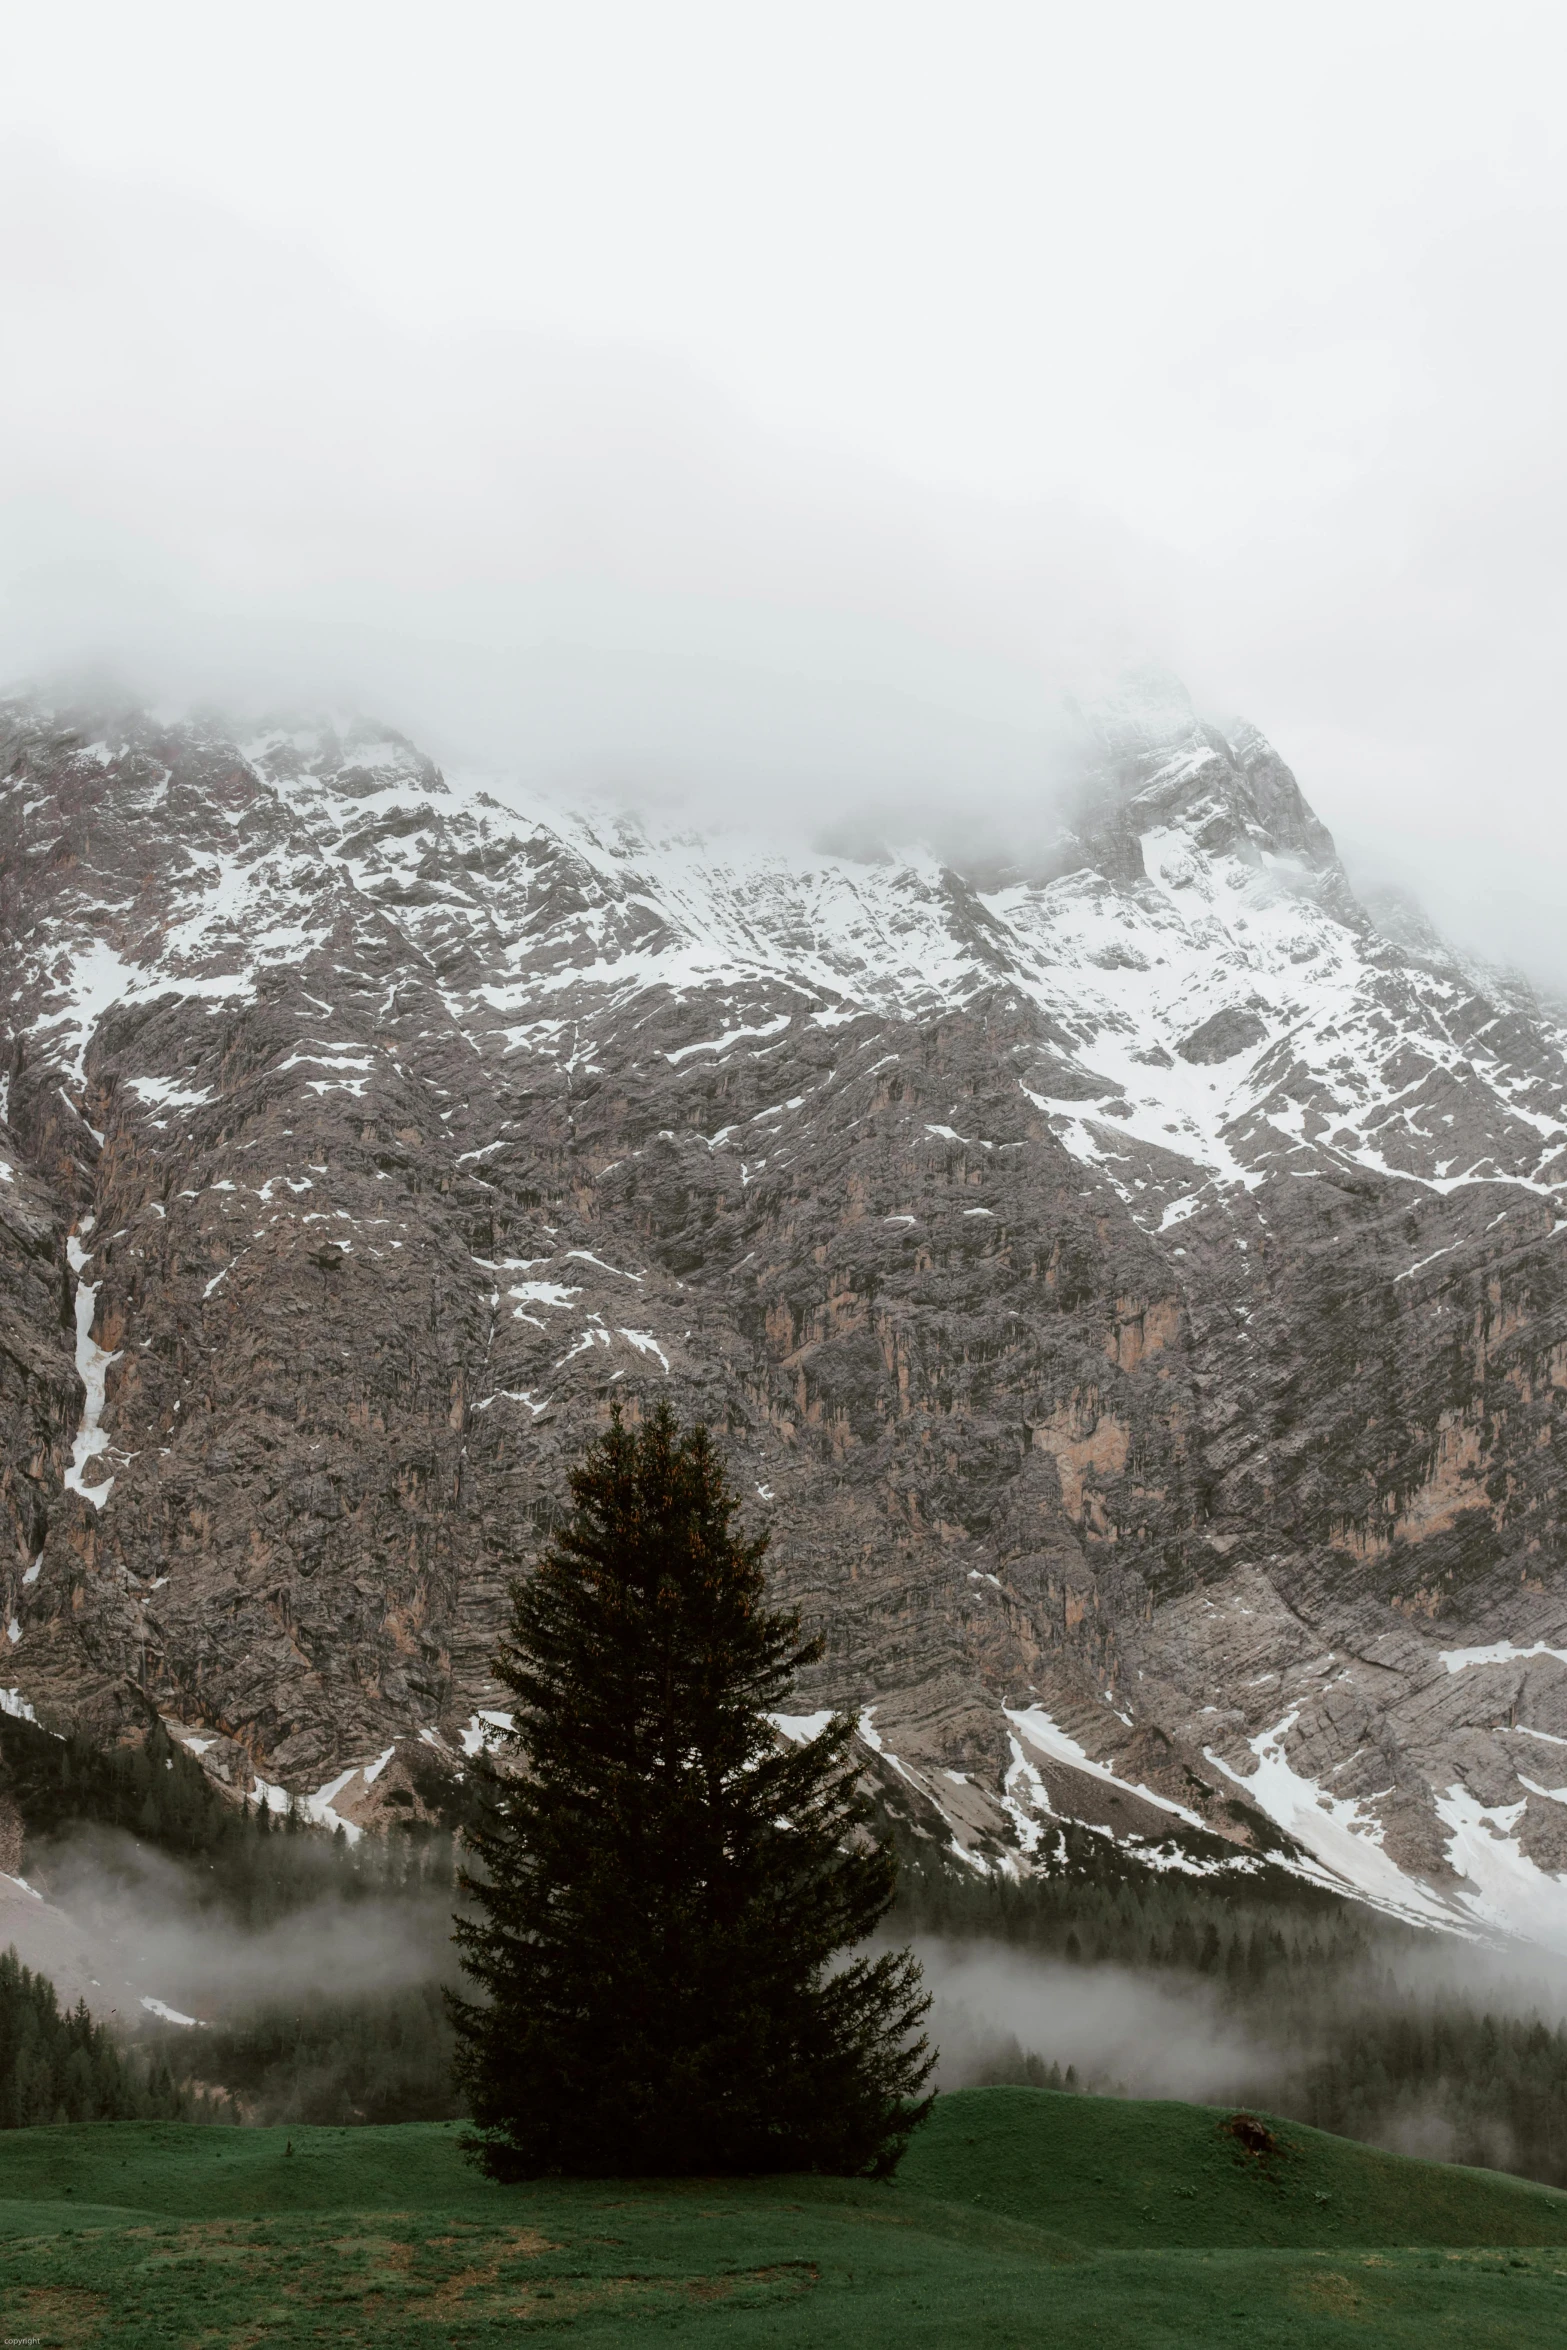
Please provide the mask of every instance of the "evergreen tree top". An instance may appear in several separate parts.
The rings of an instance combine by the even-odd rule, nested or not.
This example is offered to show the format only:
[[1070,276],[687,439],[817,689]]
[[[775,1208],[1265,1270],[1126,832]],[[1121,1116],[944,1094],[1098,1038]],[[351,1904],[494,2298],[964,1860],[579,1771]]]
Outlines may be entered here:
[[497,1675],[518,1703],[513,1736],[535,1776],[568,1752],[579,1769],[591,1740],[601,1770],[635,1773],[675,1770],[699,1757],[704,1771],[730,1773],[756,1765],[777,1744],[766,1715],[778,1709],[797,1672],[819,1660],[822,1642],[801,1637],[799,1612],[768,1608],[762,1563],[770,1537],[764,1532],[748,1540],[733,1527],[739,1506],[705,1426],[682,1432],[666,1404],[637,1432],[618,1415],[569,1480],[576,1508],[517,1597],[513,1642],[497,1659]]

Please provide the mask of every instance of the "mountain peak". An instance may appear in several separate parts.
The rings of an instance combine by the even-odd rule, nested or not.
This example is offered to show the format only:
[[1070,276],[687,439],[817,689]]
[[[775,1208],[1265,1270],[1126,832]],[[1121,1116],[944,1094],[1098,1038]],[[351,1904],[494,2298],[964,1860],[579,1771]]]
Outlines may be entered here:
[[1135,754],[1159,746],[1174,748],[1198,730],[1199,720],[1183,680],[1158,663],[1148,662],[1128,667],[1098,695],[1073,705],[1090,740],[1113,759]]

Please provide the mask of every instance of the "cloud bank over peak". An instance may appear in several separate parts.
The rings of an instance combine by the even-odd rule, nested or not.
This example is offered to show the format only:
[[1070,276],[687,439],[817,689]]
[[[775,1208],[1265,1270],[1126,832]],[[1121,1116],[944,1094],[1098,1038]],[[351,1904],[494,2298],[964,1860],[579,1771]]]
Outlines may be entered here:
[[689,0],[649,28],[616,0],[573,13],[467,6],[449,39],[430,43],[404,13],[346,7],[325,25],[284,1],[265,55],[174,0],[155,1],[134,28],[89,5],[71,33],[19,23],[0,36],[0,672],[10,678],[98,660],[158,700],[370,707],[449,757],[497,764],[552,792],[615,794],[716,820],[880,824],[885,809],[1028,824],[1053,771],[1064,701],[1151,657],[1187,677],[1200,710],[1251,716],[1293,765],[1361,882],[1412,886],[1451,935],[1567,983],[1557,912],[1567,878],[1554,672],[1566,614],[1558,553],[1567,479],[1558,431],[1567,331],[1540,293],[1567,260],[1567,141],[1533,98],[1562,39],[1548,12],[1523,7],[1480,48],[1459,11],[1321,12],[1309,48],[1247,12],[1220,7],[1180,27],[1139,1],[1099,24],[998,5],[957,37],[936,11],[797,11],[787,37]]
[[0,646],[12,676],[97,660],[157,698],[372,707],[451,754],[512,764],[543,785],[689,800],[706,815],[757,817],[784,791],[793,811],[840,812],[844,796],[1027,799],[1048,762],[1065,691],[1098,682],[1138,649],[1135,549],[1064,499],[1015,511],[964,492],[919,488],[866,461],[774,433],[674,359],[625,344],[507,331],[431,334],[377,315],[321,266],[186,200],[94,182],[36,156],[10,176],[6,264],[33,363],[0,390],[8,445]]

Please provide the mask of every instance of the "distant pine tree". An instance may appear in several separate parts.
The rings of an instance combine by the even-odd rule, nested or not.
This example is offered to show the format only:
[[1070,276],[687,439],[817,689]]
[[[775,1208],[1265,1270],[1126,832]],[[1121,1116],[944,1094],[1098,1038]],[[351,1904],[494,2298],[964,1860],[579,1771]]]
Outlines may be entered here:
[[929,2005],[910,1953],[850,1957],[891,1903],[896,1863],[865,1836],[847,1718],[835,1718],[817,1739],[782,1750],[767,1719],[823,1644],[800,1639],[800,1615],[764,1606],[763,1537],[747,1541],[732,1527],[737,1508],[706,1429],[683,1431],[664,1406],[639,1433],[616,1420],[571,1477],[576,1510],[531,1577],[513,1587],[511,1637],[495,1668],[515,1702],[511,1774],[489,1770],[485,1821],[469,1835],[475,1866],[462,1880],[479,1914],[456,1924],[464,1964],[485,2000],[453,2002],[460,2078],[481,2132],[471,2149],[495,2177],[765,2172],[792,2169],[885,2176],[930,2105],[919,2096],[933,2064],[916,2030]]
[[21,1964],[14,1946],[0,1955],[0,2128],[102,2120],[207,2118],[207,2110],[177,2090],[166,2068],[136,2060],[121,2051],[105,2027],[94,2022],[83,2000],[62,2011],[52,1982]]

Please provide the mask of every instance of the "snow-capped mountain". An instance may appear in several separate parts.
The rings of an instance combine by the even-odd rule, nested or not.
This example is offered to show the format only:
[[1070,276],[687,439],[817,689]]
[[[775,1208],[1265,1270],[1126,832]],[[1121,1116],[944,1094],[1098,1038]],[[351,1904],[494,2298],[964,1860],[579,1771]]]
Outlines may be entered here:
[[969,872],[921,851],[863,862],[592,820],[449,776],[378,728],[287,728],[238,743],[212,727],[9,707],[0,762],[0,901],[9,1074],[0,1140],[0,1394],[11,1703],[107,1719],[142,1691],[229,1778],[283,1783],[349,1820],[413,1797],[407,1757],[478,1744],[507,1576],[528,1558],[564,1489],[564,1466],[609,1405],[665,1391],[720,1426],[786,1589],[828,1633],[829,1656],[801,1706],[847,1705],[918,1825],[982,1867],[1047,1866],[1056,1815],[1161,1849],[1170,1865],[1250,1867],[1270,1847],[1405,1914],[1567,1943],[1567,1608],[1562,1578],[1562,1396],[1567,1390],[1567,1027],[1520,984],[1473,970],[1410,917],[1365,909],[1286,767],[1253,728],[1208,726],[1165,684],[1097,715],[1079,792],[1052,847],[1025,870]]

